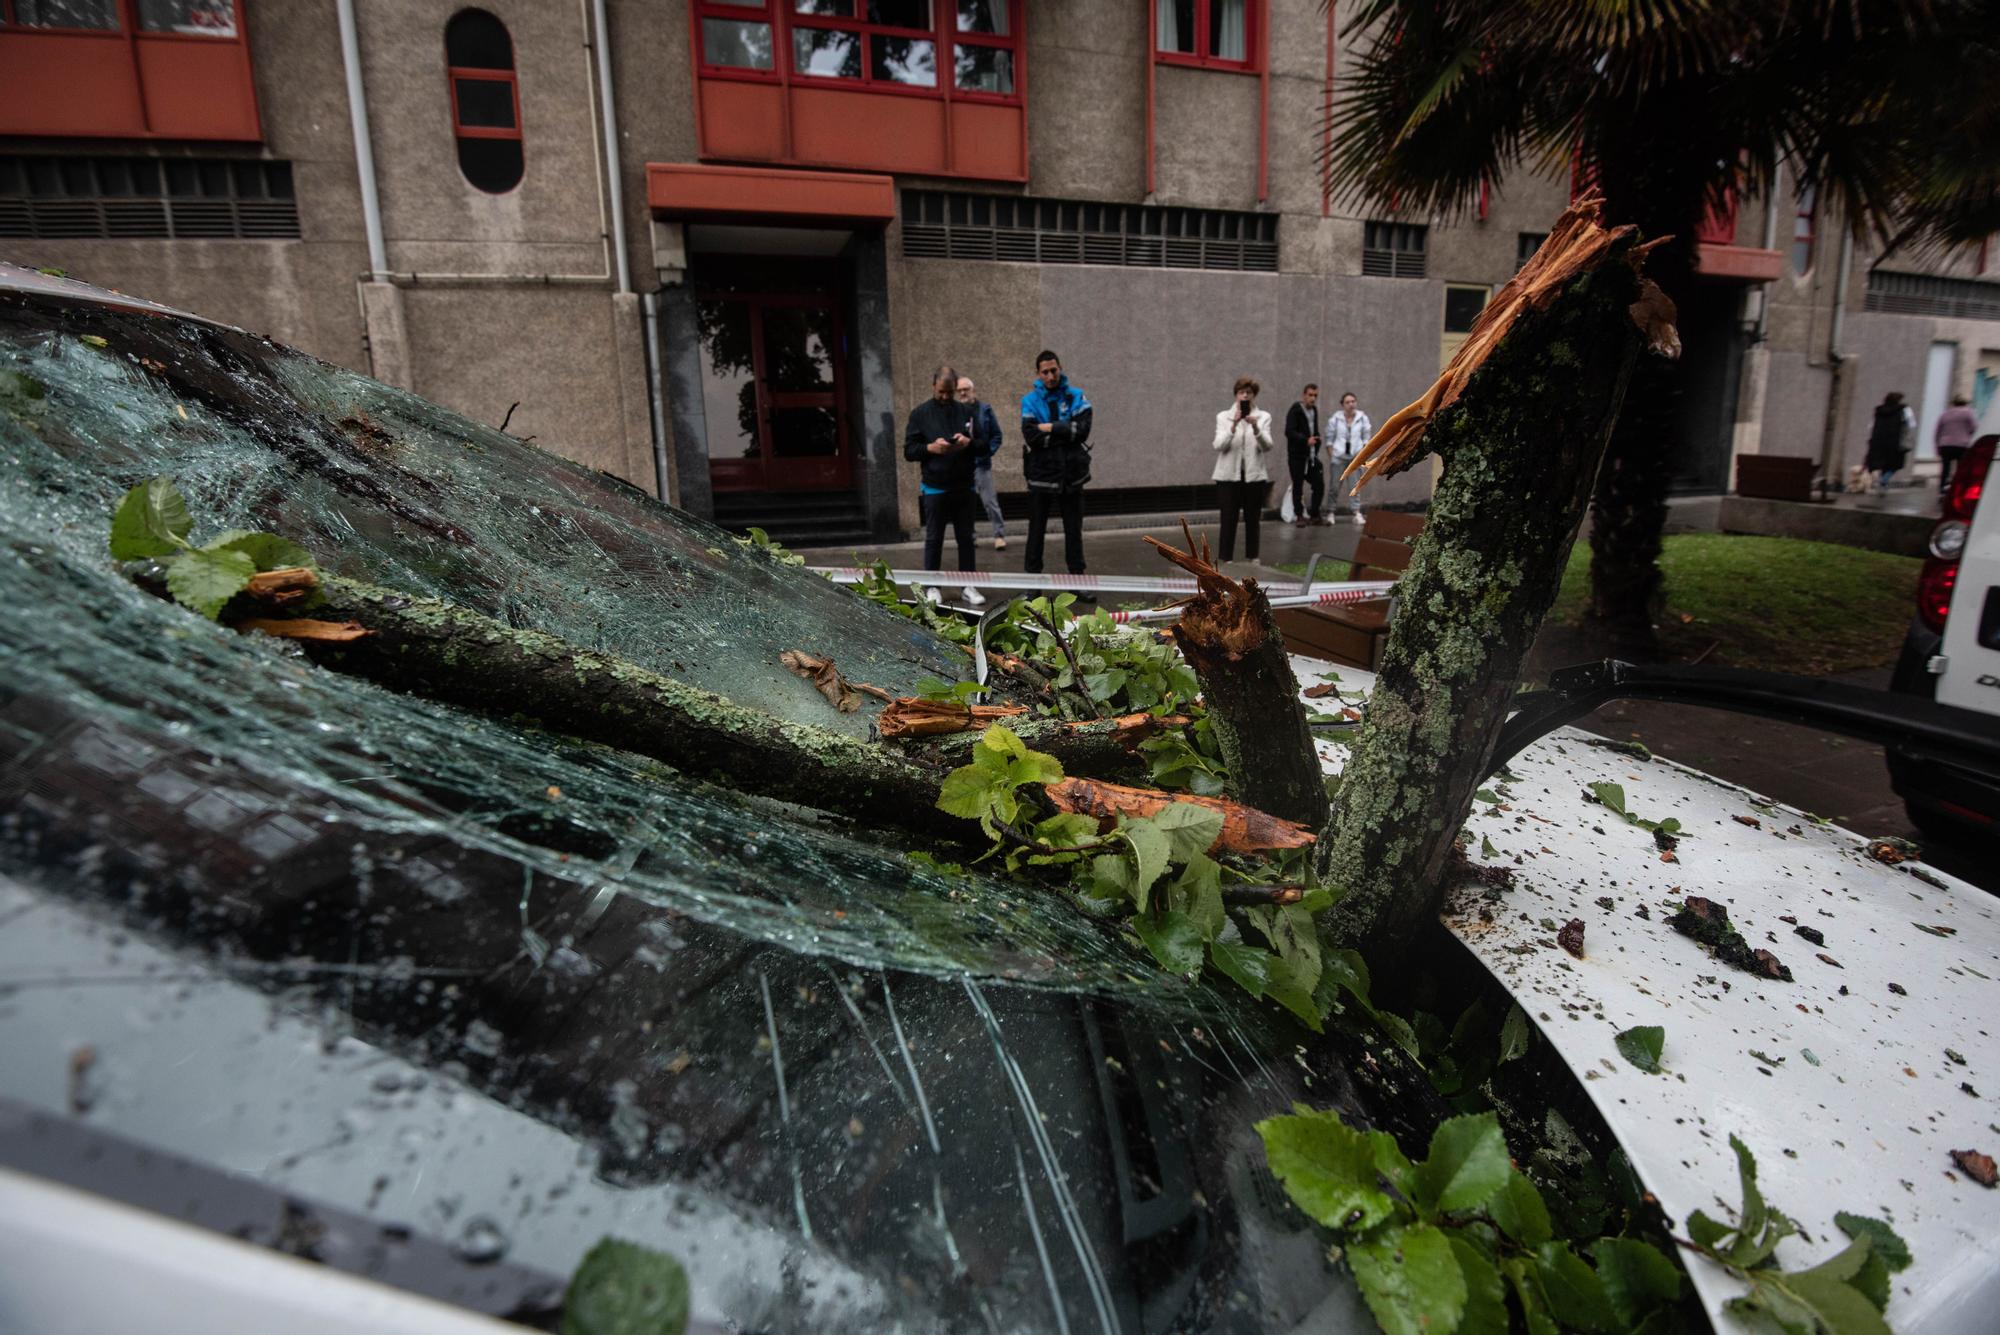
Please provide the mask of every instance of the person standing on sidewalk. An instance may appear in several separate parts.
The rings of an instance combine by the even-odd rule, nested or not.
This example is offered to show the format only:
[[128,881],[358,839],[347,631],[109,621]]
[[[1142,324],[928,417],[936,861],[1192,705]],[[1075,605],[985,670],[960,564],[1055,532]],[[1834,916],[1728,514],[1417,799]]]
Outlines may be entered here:
[[[1322,513],[1325,480],[1320,448],[1322,444],[1319,413],[1317,407],[1318,387],[1315,383],[1304,386],[1300,399],[1288,409],[1285,430],[1292,495],[1293,522],[1299,526],[1327,523]],[[1309,483],[1311,494],[1310,510],[1304,503],[1305,489]]]
[[1910,427],[1910,415],[1904,404],[1904,396],[1899,392],[1890,392],[1874,410],[1865,462],[1868,470],[1876,474],[1873,490],[1878,493],[1885,491],[1891,484],[1894,474],[1903,467],[1907,454],[1905,436]]
[[956,532],[959,571],[974,570],[974,528],[976,513],[975,462],[978,433],[975,412],[957,400],[959,377],[950,365],[940,365],[933,374],[933,396],[914,408],[907,422],[904,447],[906,459],[921,463],[921,500],[926,522],[923,568],[928,571],[940,570],[945,527],[948,523]]
[[993,479],[991,463],[1003,443],[1002,429],[991,407],[978,399],[975,382],[969,377],[960,377],[957,398],[960,403],[973,409],[975,425],[979,428],[975,443],[975,489],[986,515],[992,526],[992,541],[995,551],[1007,548],[1004,520]]
[[1342,394],[1338,410],[1329,418],[1325,435],[1331,456],[1329,468],[1333,474],[1334,504],[1329,508],[1337,511],[1345,498],[1345,506],[1351,518],[1358,522],[1361,517],[1361,507],[1344,488],[1341,475],[1350,463],[1354,455],[1366,445],[1372,434],[1372,424],[1367,414],[1359,409],[1356,395],[1351,391]]
[[1029,573],[1042,573],[1047,520],[1052,509],[1059,508],[1063,522],[1065,555],[1069,573],[1080,576],[1085,570],[1082,530],[1084,485],[1090,480],[1091,460],[1089,440],[1093,419],[1092,405],[1082,391],[1069,382],[1057,354],[1045,349],[1036,358],[1036,380],[1020,401],[1025,455],[1024,470],[1030,494],[1030,519],[1023,568]]
[[1942,465],[1940,492],[1947,490],[1954,470],[1977,434],[1978,418],[1969,405],[1969,399],[1963,395],[1954,395],[1951,400],[1951,405],[1940,414],[1934,429],[1934,440]]
[[1261,513],[1271,485],[1264,455],[1274,448],[1270,414],[1256,407],[1255,400],[1261,386],[1252,377],[1242,376],[1235,382],[1233,405],[1217,414],[1213,447],[1218,457],[1211,476],[1217,485],[1220,508],[1220,557],[1224,563],[1233,558],[1239,511],[1245,524],[1245,556],[1254,562],[1259,560]]

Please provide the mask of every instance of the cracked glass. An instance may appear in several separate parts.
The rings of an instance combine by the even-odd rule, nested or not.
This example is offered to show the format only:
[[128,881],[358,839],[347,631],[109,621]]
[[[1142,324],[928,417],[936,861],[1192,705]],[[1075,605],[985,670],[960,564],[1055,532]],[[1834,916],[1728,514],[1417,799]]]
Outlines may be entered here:
[[127,487],[166,474],[187,497],[197,538],[228,527],[267,529],[305,544],[326,569],[562,636],[786,718],[867,734],[875,705],[844,716],[777,660],[786,648],[833,655],[845,676],[907,695],[921,678],[964,676],[966,656],[914,625],[629,487],[395,389],[231,329],[0,287],[0,787],[0,1165],[66,1181],[497,1315],[544,1324],[582,1252],[607,1232],[674,1253],[690,1270],[697,1318],[760,1330],[1259,1330],[1372,1328],[1266,1170],[1251,1124],[1302,1099],[1393,1128],[1397,1106],[1347,1074],[1368,1061],[1243,998],[1164,976],[1136,946],[1051,891],[918,865],[899,838],[708,785],[698,756],[679,766],[433,703],[315,667],[284,642],[222,628],[142,591],[107,556],[108,519]]

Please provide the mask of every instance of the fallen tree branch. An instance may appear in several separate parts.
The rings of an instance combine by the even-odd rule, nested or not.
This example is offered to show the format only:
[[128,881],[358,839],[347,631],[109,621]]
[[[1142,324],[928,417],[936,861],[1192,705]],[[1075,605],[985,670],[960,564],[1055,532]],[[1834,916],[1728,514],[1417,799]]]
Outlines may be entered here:
[[969,705],[952,701],[910,697],[893,698],[877,717],[876,726],[882,738],[888,740],[942,735],[983,729],[989,724],[1026,714],[1026,707],[1018,705]]

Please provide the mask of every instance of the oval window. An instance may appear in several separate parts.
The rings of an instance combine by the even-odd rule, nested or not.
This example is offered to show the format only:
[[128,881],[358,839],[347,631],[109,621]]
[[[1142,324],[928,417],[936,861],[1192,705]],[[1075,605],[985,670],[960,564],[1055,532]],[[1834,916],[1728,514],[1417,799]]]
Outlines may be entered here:
[[465,9],[452,16],[445,30],[448,84],[459,166],[467,182],[486,193],[504,193],[518,186],[525,170],[518,89],[511,39],[503,22],[484,10]]

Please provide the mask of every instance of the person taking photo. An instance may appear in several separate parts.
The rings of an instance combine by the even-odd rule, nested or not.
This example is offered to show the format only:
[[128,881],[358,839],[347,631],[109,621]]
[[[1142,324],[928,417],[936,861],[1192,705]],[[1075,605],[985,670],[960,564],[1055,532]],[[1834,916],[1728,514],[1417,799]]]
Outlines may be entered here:
[[1260,386],[1255,379],[1244,375],[1235,382],[1233,404],[1216,415],[1213,449],[1218,456],[1211,476],[1217,485],[1220,508],[1220,553],[1223,563],[1233,559],[1239,512],[1243,520],[1246,559],[1259,561],[1260,517],[1271,484],[1264,456],[1274,448],[1270,414],[1255,405]]

